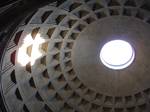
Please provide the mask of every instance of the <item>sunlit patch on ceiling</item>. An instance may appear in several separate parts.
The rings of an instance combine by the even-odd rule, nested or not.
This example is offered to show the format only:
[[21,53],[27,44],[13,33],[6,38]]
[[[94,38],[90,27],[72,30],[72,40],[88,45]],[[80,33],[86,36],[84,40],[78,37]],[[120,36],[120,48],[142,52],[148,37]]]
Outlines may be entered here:
[[22,44],[18,51],[17,62],[21,64],[22,66],[26,66],[26,63],[27,65],[30,61],[31,65],[34,65],[35,61],[42,56],[42,54],[39,47],[40,47],[41,44],[45,42],[45,38],[44,40],[40,35],[41,34],[37,34],[34,40],[31,35],[32,34],[28,34],[24,39]]

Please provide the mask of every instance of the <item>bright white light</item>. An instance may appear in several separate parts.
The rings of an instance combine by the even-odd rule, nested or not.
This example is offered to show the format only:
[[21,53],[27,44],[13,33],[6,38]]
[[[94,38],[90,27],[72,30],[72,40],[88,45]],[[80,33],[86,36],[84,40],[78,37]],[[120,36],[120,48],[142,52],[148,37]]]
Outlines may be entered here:
[[121,40],[115,40],[111,41],[105,44],[101,50],[100,54],[100,58],[103,64],[109,68],[118,70],[121,69],[128,67],[133,61],[135,57],[135,53],[133,48],[132,47],[128,42]]
[[[24,66],[30,62],[31,62],[31,65],[34,65],[35,61],[42,56],[42,54],[39,49],[40,44],[44,43],[45,41],[41,36],[40,38],[40,34],[37,34],[34,40],[33,39],[31,36],[31,34],[30,34],[26,36],[23,41],[22,45],[19,49],[18,52],[17,61],[23,66]],[[27,47],[31,46],[29,45],[32,45],[32,50],[30,58],[27,54]]]
[[32,52],[30,62],[31,60],[31,65],[33,65],[37,59],[41,57],[42,55],[42,54],[39,50],[40,43],[41,44],[45,42],[45,40],[40,37],[40,33],[39,35],[38,33],[33,43]]

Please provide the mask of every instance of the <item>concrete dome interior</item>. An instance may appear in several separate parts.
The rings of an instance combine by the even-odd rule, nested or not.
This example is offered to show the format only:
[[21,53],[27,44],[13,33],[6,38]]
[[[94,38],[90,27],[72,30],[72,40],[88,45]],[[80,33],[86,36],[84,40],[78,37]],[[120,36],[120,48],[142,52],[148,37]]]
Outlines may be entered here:
[[[1,87],[0,91],[1,93],[1,107],[6,108],[0,111],[5,112],[150,112],[150,61],[149,59],[150,55],[149,50],[150,52],[150,8],[148,0],[66,0],[62,1],[51,1],[37,8],[33,12],[27,13],[15,27],[8,39],[7,39],[1,54],[1,79],[0,83]],[[106,43],[113,40],[123,40],[130,43],[132,52],[127,62],[131,64],[118,70],[107,68],[100,59],[100,51]],[[111,58],[113,54],[108,57]],[[121,52],[124,53],[125,49]]]

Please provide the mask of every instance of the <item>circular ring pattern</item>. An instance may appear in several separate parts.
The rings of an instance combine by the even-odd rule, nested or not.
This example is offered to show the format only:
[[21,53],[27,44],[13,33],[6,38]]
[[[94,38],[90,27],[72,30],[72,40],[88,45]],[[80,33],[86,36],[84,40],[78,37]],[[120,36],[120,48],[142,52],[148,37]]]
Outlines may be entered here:
[[[143,23],[150,24],[150,19],[149,15],[150,11],[148,7],[146,2],[139,2],[139,0],[99,0],[101,1],[93,0],[67,0],[61,4],[57,3],[50,4],[44,7],[39,9],[36,13],[28,16],[22,24],[21,24],[16,32],[9,42],[4,55],[2,66],[2,86],[3,96],[7,106],[9,112],[56,112],[64,112],[68,111],[75,112],[95,112],[99,111],[106,112],[139,112],[144,111],[148,112],[149,110],[150,87],[142,91],[126,96],[110,96],[93,90],[80,81],[73,67],[72,60],[72,50],[77,39],[81,32],[86,28],[92,23],[98,20],[101,20],[109,17],[120,16],[126,16],[137,19]],[[24,49],[20,51],[25,53],[28,61],[24,61],[23,66],[19,63],[20,53],[19,48]],[[24,45],[24,41],[26,37],[29,37],[33,42]],[[35,41],[38,37],[44,40],[39,43],[37,47]],[[33,53],[37,51],[40,52],[40,56],[36,57]],[[21,60],[25,60],[22,57]],[[30,57],[35,57],[34,59]]]

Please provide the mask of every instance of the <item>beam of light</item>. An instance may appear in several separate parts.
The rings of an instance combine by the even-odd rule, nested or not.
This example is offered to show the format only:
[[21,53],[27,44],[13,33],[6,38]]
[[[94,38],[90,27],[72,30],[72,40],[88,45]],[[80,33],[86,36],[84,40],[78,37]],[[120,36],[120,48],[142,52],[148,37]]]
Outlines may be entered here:
[[[24,66],[30,62],[32,66],[33,64],[34,66],[35,61],[42,56],[42,54],[39,49],[40,45],[41,44],[45,42],[45,38],[44,40],[40,35],[41,34],[37,34],[34,40],[31,35],[32,34],[28,34],[24,39],[21,47],[20,47],[18,51],[17,62],[21,64],[23,66]],[[32,46],[31,56],[30,57],[27,53],[27,49],[31,44]]]
[[100,58],[103,64],[109,68],[114,69],[122,69],[128,67],[133,61],[135,57],[135,55],[134,51],[132,47],[128,42],[121,40],[115,40],[111,41],[105,44],[102,49],[100,53]]

